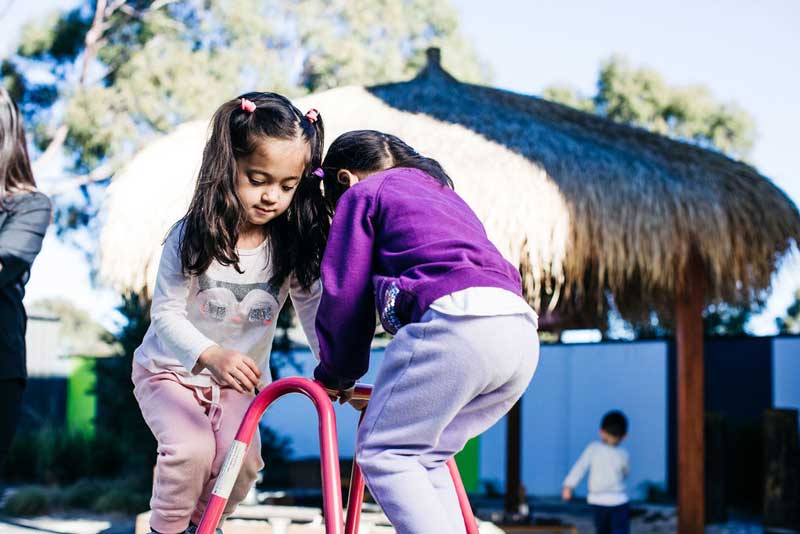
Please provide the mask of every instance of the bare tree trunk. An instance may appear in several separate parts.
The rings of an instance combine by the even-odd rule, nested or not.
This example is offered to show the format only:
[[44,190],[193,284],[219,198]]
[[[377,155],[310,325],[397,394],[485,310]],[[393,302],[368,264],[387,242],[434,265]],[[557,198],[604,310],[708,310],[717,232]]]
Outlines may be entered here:
[[[92,25],[87,32],[84,39],[85,49],[82,61],[81,72],[78,82],[78,88],[85,88],[89,69],[95,59],[106,28],[105,21],[112,14],[113,10],[106,11],[107,4],[106,0],[98,0],[96,6]],[[63,124],[58,127],[53,138],[41,155],[33,164],[34,174],[40,173],[49,160],[59,153],[65,142],[69,131],[67,125]],[[118,7],[115,3],[114,10]]]

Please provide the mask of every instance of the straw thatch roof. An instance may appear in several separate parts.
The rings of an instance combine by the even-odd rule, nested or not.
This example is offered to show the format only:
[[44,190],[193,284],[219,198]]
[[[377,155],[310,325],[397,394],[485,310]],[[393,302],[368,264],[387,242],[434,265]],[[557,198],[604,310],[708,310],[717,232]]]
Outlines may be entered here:
[[[609,290],[620,309],[629,316],[648,308],[671,307],[676,283],[693,250],[703,260],[709,279],[707,299],[742,304],[768,288],[778,262],[800,235],[800,215],[787,196],[751,166],[716,153],[537,98],[491,88],[461,83],[441,69],[434,51],[427,66],[414,80],[369,88],[345,87],[309,96],[295,102],[300,108],[317,107],[324,116],[328,143],[345,130],[371,128],[394,133],[425,154],[438,158],[453,178],[456,188],[483,220],[494,243],[507,258],[522,268],[530,300],[541,307],[564,303],[592,309]],[[113,181],[109,191],[108,216],[101,239],[103,278],[120,290],[150,291],[162,240],[170,224],[180,217],[187,205],[198,165],[207,124],[190,122],[142,151]]]

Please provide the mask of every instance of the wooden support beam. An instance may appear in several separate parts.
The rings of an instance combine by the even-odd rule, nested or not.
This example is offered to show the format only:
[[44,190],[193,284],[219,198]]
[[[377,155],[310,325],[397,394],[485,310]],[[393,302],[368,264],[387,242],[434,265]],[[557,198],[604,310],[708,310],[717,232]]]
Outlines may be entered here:
[[679,283],[676,298],[677,395],[678,517],[678,533],[691,534],[704,532],[705,515],[704,430],[704,359],[702,314],[705,294],[705,272],[701,261],[693,255]]

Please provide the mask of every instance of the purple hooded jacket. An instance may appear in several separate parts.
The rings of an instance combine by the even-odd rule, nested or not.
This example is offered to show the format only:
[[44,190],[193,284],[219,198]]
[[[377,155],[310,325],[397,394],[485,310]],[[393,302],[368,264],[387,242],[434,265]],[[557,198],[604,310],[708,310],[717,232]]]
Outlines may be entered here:
[[521,281],[517,269],[504,259],[487,237],[484,227],[471,209],[455,192],[419,169],[395,168],[372,175],[349,189],[338,202],[321,268],[323,291],[316,319],[316,328],[320,346],[320,363],[314,373],[316,379],[332,389],[348,388],[368,370],[371,343],[375,329],[375,307],[385,329],[394,335],[404,324],[418,321],[437,298],[471,287],[498,287],[521,295]]

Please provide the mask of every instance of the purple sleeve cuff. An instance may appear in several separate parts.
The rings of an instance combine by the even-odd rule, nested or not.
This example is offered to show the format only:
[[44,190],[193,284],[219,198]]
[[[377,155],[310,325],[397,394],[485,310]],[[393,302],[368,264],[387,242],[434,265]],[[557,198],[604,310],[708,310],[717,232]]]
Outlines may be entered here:
[[356,380],[341,378],[327,372],[321,363],[314,369],[314,378],[321,383],[327,388],[337,390],[343,390],[348,389],[354,386],[356,382]]

